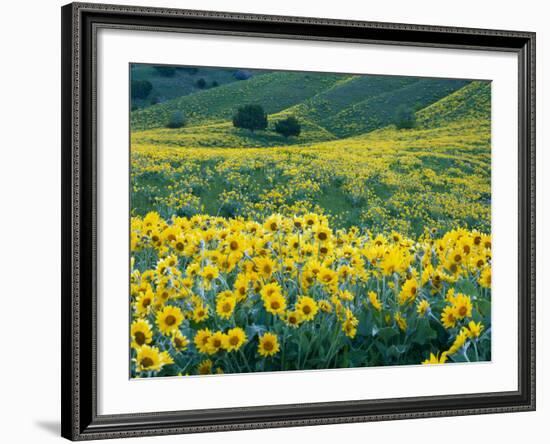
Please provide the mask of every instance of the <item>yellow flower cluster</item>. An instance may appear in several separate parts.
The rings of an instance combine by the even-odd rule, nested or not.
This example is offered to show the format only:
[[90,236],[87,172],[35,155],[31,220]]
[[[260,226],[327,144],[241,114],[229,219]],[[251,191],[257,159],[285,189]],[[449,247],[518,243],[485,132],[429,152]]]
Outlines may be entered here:
[[395,231],[386,236],[353,227],[333,230],[326,215],[314,213],[290,216],[274,212],[261,221],[200,215],[164,219],[155,211],[142,216],[131,217],[131,303],[133,320],[131,325],[132,375],[136,377],[234,372],[388,365],[490,359],[490,281],[491,241],[489,236],[476,230],[454,229],[435,239],[428,231],[415,241]]
[[[356,224],[380,232],[396,231],[414,237],[421,235],[427,225],[441,234],[457,226],[466,226],[484,231],[490,230],[490,154],[487,140],[468,137],[468,128],[451,127],[448,134],[439,131],[415,130],[407,133],[407,138],[400,141],[400,132],[381,130],[365,136],[302,146],[298,149],[290,147],[250,148],[194,148],[190,144],[174,146],[151,140],[142,133],[133,134],[132,162],[133,212],[143,215],[154,209],[167,218],[175,213],[184,216],[206,213],[230,218],[239,217],[254,220],[262,220],[275,213],[291,216],[309,212],[328,215],[333,226],[346,227]],[[456,133],[465,135],[459,139]]]

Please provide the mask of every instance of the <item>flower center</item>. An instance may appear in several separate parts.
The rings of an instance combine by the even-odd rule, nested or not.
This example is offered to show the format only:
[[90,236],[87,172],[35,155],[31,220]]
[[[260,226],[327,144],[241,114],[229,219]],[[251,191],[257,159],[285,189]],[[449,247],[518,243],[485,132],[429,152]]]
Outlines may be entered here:
[[134,338],[136,343],[141,346],[142,345],[145,343],[146,338],[144,333],[140,331],[139,331],[134,334]]
[[165,319],[165,321],[166,325],[171,326],[175,324],[176,322],[176,318],[172,315],[168,315]]
[[302,310],[306,315],[310,313],[311,313],[311,307],[309,305],[305,305]]
[[229,343],[234,346],[236,346],[239,342],[239,338],[237,336],[233,336],[229,339]]
[[271,341],[265,341],[264,344],[264,348],[266,351],[270,351],[273,350],[274,345],[273,344]]
[[145,368],[147,368],[153,365],[154,364],[153,360],[149,357],[144,357],[140,362],[141,366]]
[[318,238],[321,240],[326,240],[327,238],[327,234],[325,232],[321,232],[318,234]]
[[230,249],[234,251],[238,249],[238,245],[239,246],[237,241],[232,241],[230,244]]

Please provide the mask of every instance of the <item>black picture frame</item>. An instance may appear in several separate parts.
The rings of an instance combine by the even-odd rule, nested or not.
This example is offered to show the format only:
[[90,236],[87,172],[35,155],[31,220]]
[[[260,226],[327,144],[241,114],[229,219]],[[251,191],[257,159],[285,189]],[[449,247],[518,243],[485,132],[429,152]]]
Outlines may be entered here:
[[[62,129],[62,437],[77,440],[325,424],[523,411],[535,410],[535,33],[312,18],[275,16],[79,3],[73,3],[62,7]],[[96,32],[100,27],[201,33],[363,43],[368,43],[512,52],[517,55],[519,70],[519,131],[518,148],[519,170],[518,196],[519,220],[518,241],[519,245],[518,290],[519,297],[518,340],[518,391],[458,395],[317,403],[101,416],[97,414],[96,350],[96,178],[97,174],[95,124],[96,120],[95,49]]]

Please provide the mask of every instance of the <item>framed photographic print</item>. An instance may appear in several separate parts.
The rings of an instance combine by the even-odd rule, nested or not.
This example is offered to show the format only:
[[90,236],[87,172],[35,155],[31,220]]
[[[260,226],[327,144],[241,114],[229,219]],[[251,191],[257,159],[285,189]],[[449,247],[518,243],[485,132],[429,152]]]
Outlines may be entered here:
[[62,200],[63,204],[62,283],[62,436],[74,440],[522,411],[535,409],[535,34],[527,32],[489,30],[74,3],[62,7]]

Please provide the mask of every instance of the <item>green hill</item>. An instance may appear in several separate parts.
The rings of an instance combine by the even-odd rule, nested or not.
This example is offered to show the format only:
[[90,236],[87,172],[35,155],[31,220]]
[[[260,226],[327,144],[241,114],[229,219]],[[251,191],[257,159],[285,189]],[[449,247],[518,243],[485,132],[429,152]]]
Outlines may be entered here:
[[[147,81],[151,83],[152,89],[146,98],[133,98],[132,103],[132,109],[138,109],[147,107],[206,89],[238,81],[234,76],[236,69],[232,68],[188,67],[168,67],[169,71],[163,71],[164,65],[135,64],[131,64],[131,81]],[[254,70],[248,71],[251,76],[261,75],[266,71]],[[206,83],[202,89],[198,85],[201,78]]]
[[[131,112],[132,143],[184,147],[265,147],[299,145],[308,145],[340,139],[352,138],[383,129],[385,139],[391,138],[394,131],[396,140],[415,139],[422,136],[421,130],[439,128],[438,136],[464,135],[464,128],[471,126],[468,121],[485,127],[490,120],[490,83],[477,81],[390,76],[353,75],[280,71],[261,74],[249,79],[189,94],[169,101]],[[268,130],[252,132],[232,127],[231,118],[236,109],[246,103],[260,103],[269,115]],[[408,133],[396,130],[392,125],[396,110],[401,104],[417,110],[417,131]],[[273,131],[275,121],[294,114],[302,124],[302,132],[299,137],[284,138]],[[186,125],[179,129],[164,128],[174,111],[180,111],[185,115]]]
[[363,100],[346,107],[338,113],[321,119],[318,123],[334,134],[340,137],[347,137],[368,132],[391,124],[394,120],[396,108],[403,105],[418,110],[436,102],[471,82],[467,80],[435,79],[427,79],[409,78],[408,81],[403,80],[400,87],[376,94]]
[[300,103],[309,98],[329,88],[337,82],[343,79],[343,75],[335,74],[296,72],[274,72],[257,76],[245,81],[235,82],[168,101],[164,103],[131,112],[131,127],[133,131],[164,127],[173,112],[180,111],[185,115],[188,126],[202,125],[210,122],[230,120],[236,109],[244,104],[253,103],[261,104],[268,114],[273,114]]
[[445,125],[450,122],[475,120],[476,121],[489,121],[491,117],[491,83],[486,81],[474,81],[435,103],[423,109],[417,113],[417,121],[419,127],[435,127]]
[[[327,141],[336,139],[336,137],[321,127],[309,121],[301,119],[301,136],[285,138],[273,131],[275,119],[271,121],[267,130],[251,132],[244,129],[234,128],[231,122],[217,122],[177,129],[157,128],[143,131],[133,132],[131,138],[133,144],[143,144],[182,147],[223,147],[227,148],[236,147],[266,147],[300,145],[306,140],[308,144]],[[284,112],[277,115],[283,116]]]
[[328,121],[332,116],[336,115],[345,109],[369,98],[373,98],[382,94],[399,89],[417,82],[418,78],[411,77],[356,75],[344,78],[342,81],[336,83],[330,88],[322,92],[294,107],[289,109],[289,112],[301,117],[318,122]]

